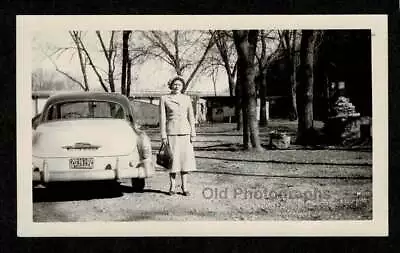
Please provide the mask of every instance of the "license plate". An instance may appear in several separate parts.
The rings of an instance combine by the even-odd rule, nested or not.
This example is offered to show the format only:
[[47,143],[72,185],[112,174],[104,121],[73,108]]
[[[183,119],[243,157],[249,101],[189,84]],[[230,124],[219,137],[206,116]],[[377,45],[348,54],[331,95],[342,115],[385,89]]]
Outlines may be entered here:
[[70,168],[71,169],[93,169],[94,161],[94,159],[92,158],[72,158],[69,160]]

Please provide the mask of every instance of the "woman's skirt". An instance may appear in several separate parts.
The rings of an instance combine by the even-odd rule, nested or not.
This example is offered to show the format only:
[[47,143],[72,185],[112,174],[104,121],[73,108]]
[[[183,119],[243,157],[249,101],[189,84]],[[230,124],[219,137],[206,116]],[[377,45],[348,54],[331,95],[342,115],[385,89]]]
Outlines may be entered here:
[[169,173],[188,172],[196,170],[196,166],[194,152],[192,143],[190,141],[190,135],[168,135],[168,142],[171,152],[173,160],[170,169]]

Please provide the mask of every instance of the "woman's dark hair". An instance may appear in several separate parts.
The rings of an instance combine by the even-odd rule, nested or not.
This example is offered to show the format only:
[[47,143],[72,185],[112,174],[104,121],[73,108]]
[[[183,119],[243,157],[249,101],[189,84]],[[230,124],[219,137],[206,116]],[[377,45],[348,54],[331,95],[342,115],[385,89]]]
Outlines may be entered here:
[[182,77],[178,76],[177,76],[173,78],[168,82],[168,87],[169,87],[176,81],[180,81],[182,84],[182,86],[185,86],[185,82],[186,83],[184,79]]

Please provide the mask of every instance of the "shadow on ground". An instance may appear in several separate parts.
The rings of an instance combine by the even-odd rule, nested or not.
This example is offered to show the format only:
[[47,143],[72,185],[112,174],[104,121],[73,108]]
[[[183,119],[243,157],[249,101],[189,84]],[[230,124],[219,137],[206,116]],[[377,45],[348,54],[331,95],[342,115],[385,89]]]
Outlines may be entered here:
[[[117,198],[123,196],[124,193],[134,193],[135,191],[130,187],[126,185],[119,184],[118,182],[109,181],[103,182],[102,181],[98,182],[62,182],[49,184],[44,187],[37,187],[33,188],[33,202],[59,202],[72,201],[85,200],[98,199]],[[169,193],[160,190],[150,189],[145,189],[139,193],[152,193],[167,194]]]
[[352,179],[363,180],[370,180],[373,178],[370,176],[308,176],[300,175],[302,176],[292,175],[278,175],[256,174],[252,174],[236,172],[215,171],[199,170],[192,173],[203,174],[210,174],[221,175],[240,176],[253,177],[274,178],[282,178],[303,179],[343,179],[348,180]]
[[291,161],[267,160],[253,160],[247,159],[229,158],[225,158],[210,156],[203,156],[197,155],[194,157],[204,159],[219,160],[235,162],[239,162],[258,163],[265,163],[280,164],[301,165],[330,165],[351,166],[368,166],[368,167],[372,166],[372,164],[368,162],[362,163],[355,163],[327,162],[311,162]]
[[[170,194],[166,191],[165,191],[154,189],[146,189],[146,188],[140,193],[155,193],[167,195]],[[134,193],[135,191],[130,187],[126,185],[121,185],[119,186],[121,191],[125,193]]]
[[[335,145],[337,146],[321,145],[304,146],[291,144],[289,148],[283,149],[279,149],[268,144],[262,144],[262,147],[266,150],[332,150],[349,151],[368,152],[372,152],[372,148],[371,145],[347,146],[343,146]],[[219,142],[220,144],[211,145],[203,146],[195,146],[194,149],[196,151],[244,151],[243,145],[236,143],[221,143],[221,141],[196,141],[195,143],[203,142],[207,143],[208,142]],[[264,142],[267,143],[267,141]]]

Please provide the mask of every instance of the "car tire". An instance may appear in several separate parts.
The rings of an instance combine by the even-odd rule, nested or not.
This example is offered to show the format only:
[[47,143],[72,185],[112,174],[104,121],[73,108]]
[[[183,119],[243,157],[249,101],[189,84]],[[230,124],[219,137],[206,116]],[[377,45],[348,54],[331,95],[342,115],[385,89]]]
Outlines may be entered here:
[[143,178],[133,178],[131,179],[132,187],[133,191],[138,192],[143,192],[143,190],[145,186],[145,179]]

